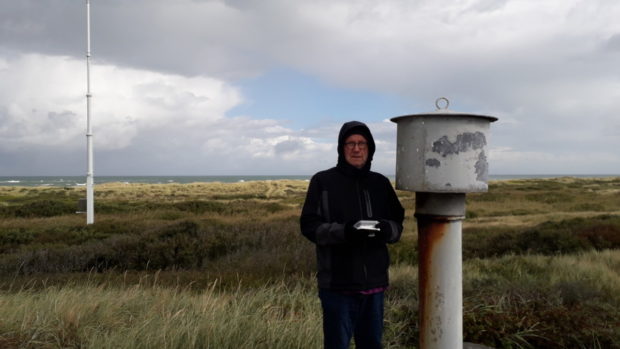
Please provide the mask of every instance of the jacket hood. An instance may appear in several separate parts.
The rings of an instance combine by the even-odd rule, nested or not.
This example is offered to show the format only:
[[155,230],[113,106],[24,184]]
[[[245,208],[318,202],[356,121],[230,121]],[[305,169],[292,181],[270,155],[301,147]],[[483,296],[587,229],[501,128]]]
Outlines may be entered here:
[[[374,139],[367,125],[358,121],[351,121],[344,123],[340,130],[338,138],[338,168],[343,169],[353,174],[358,174],[366,173],[370,170],[371,164],[375,150],[375,144]],[[344,154],[344,144],[346,139],[353,134],[363,135],[368,143],[368,158],[366,163],[362,169],[358,169],[347,163]]]

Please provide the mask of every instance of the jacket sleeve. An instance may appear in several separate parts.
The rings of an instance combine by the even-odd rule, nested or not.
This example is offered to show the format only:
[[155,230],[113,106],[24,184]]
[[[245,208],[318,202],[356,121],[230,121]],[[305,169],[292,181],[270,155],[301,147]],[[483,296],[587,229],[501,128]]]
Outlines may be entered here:
[[398,198],[394,189],[389,181],[389,179],[385,178],[385,183],[386,189],[385,189],[388,194],[387,203],[388,211],[388,215],[385,220],[389,227],[389,233],[386,239],[386,243],[394,243],[400,240],[402,234],[404,217],[404,209],[401,204]]
[[344,224],[335,222],[331,222],[329,215],[329,207],[327,207],[327,191],[323,189],[316,175],[311,179],[308,189],[305,202],[301,212],[300,223],[301,231],[304,236],[314,243],[320,245],[325,245],[340,244],[345,242],[344,233]]

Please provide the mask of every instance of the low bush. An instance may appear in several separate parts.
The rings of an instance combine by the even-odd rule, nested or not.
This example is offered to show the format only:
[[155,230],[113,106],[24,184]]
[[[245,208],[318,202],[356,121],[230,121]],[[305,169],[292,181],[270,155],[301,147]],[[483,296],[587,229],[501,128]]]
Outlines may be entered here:
[[599,212],[608,210],[606,209],[608,208],[604,205],[599,203],[583,203],[581,204],[580,204],[569,207],[569,211],[581,212],[586,211],[594,211]]
[[110,269],[131,270],[182,268],[193,268],[201,266],[209,251],[204,232],[200,231],[196,222],[182,221],[156,229],[136,234],[119,234],[100,240],[94,240],[90,239],[84,243],[72,245],[49,245],[45,248],[31,249],[26,249],[0,257],[0,269],[4,273],[21,273],[26,274],[56,272],[73,272],[94,270],[101,271]]
[[592,249],[620,248],[620,216],[603,215],[586,219],[580,218],[544,223],[532,228],[469,228],[463,230],[463,258],[472,258],[477,257],[482,258],[512,254],[540,254],[547,255],[560,254]]
[[569,194],[561,192],[545,192],[541,193],[537,193],[529,194],[525,195],[525,199],[530,201],[541,202],[548,204],[561,203],[571,202],[575,200],[575,197]]
[[191,200],[189,201],[183,201],[172,204],[173,207],[181,211],[194,213],[195,214],[201,214],[205,212],[213,212],[221,214],[227,212],[231,211],[229,206],[224,203],[215,201],[201,201]]
[[35,238],[34,234],[24,228],[10,228],[5,230],[0,230],[0,253],[5,253],[19,246],[31,243]]
[[[0,256],[0,274],[26,274],[60,272],[100,271],[110,270],[187,269],[204,268],[219,259],[225,258],[226,262],[223,268],[235,273],[245,270],[255,270],[255,274],[266,277],[287,268],[290,272],[309,272],[311,268],[311,245],[298,233],[296,220],[289,219],[267,223],[252,222],[231,225],[213,223],[203,226],[193,220],[183,220],[152,228],[140,232],[127,230],[122,234],[117,233],[109,236],[101,235],[97,238],[92,238],[92,234],[97,232],[96,228],[84,228],[81,232],[91,232],[91,236],[78,243],[78,235],[71,239],[66,236],[57,240],[65,243],[54,242],[52,234],[45,235],[51,240],[45,245],[34,245],[15,250]],[[4,239],[9,240],[13,235],[7,234]]]
[[0,216],[7,217],[33,218],[34,217],[49,217],[75,213],[78,205],[74,202],[70,202],[63,200],[44,199],[44,200],[31,201],[20,205],[8,206],[0,207]]
[[599,252],[594,251],[562,256],[506,256],[498,259],[472,260],[465,264],[464,297],[464,334],[467,341],[485,344],[497,348],[620,348],[620,333],[617,326],[620,322],[620,314],[617,310],[620,300],[617,290],[617,279],[613,270],[620,262],[618,251],[607,250]]
[[[480,343],[497,349],[524,348],[568,349],[579,348],[620,348],[620,331],[618,331],[620,298],[617,288],[617,275],[614,270],[620,263],[620,253],[608,250],[600,252],[595,251],[565,256],[508,256],[486,259],[473,259],[463,262],[463,335],[466,342]],[[419,308],[416,270],[410,266],[402,265],[392,269],[392,284],[387,292],[386,325],[386,338],[390,347],[399,348],[417,347],[419,340]]]
[[518,285],[512,285],[512,289],[501,292],[497,290],[485,290],[483,294],[471,295],[464,300],[464,335],[467,341],[489,345],[495,348],[617,348],[620,344],[620,334],[613,328],[620,320],[613,308],[603,303],[593,302],[582,303],[586,298],[581,298],[586,294],[590,294],[591,290],[583,289],[584,294],[576,296],[581,304],[563,304],[561,297],[561,288],[567,286],[543,287],[535,290]]

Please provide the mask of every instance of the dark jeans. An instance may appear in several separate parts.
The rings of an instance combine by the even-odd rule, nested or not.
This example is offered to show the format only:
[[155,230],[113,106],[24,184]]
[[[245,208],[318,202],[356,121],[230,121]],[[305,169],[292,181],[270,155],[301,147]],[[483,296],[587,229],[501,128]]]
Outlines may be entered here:
[[353,335],[355,341],[356,349],[382,349],[381,343],[383,326],[384,292],[369,295],[355,294],[351,295],[320,289],[319,294],[323,310],[324,349],[347,349]]

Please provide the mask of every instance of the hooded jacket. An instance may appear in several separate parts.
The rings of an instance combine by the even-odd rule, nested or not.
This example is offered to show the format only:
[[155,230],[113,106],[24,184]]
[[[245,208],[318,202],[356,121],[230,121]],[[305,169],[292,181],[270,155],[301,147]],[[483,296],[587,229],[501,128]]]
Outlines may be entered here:
[[[404,215],[404,211],[389,180],[381,174],[370,171],[371,163],[375,150],[375,143],[371,133],[367,126],[360,122],[354,121],[343,124],[338,139],[338,163],[336,167],[316,173],[311,179],[300,219],[301,233],[316,245],[318,271],[317,276],[319,288],[347,291],[361,291],[387,286],[389,282],[388,272],[389,256],[386,243],[394,243],[400,239]],[[345,223],[363,220],[382,220],[388,223],[389,230],[387,239],[369,238],[353,242],[345,240]],[[365,137],[368,144],[368,158],[365,166],[359,169],[346,162],[344,155],[344,142],[351,134],[359,134]]]

